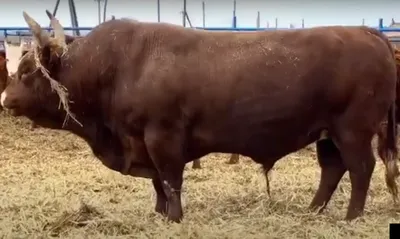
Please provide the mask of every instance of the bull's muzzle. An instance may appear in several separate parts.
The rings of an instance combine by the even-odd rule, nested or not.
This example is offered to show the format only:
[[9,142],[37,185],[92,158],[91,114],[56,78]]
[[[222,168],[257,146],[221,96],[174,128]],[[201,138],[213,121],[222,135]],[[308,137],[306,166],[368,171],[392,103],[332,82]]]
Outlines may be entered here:
[[16,114],[15,110],[13,110],[14,106],[13,107],[13,102],[8,99],[7,97],[7,93],[4,91],[3,91],[0,96],[0,109],[6,111],[7,113],[15,116]]

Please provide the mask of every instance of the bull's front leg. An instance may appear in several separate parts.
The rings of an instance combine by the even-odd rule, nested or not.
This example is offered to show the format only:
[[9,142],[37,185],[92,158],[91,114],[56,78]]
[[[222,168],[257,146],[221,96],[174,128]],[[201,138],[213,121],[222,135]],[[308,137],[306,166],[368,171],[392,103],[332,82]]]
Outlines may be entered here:
[[167,206],[168,202],[160,179],[156,170],[149,166],[149,168],[142,168],[135,166],[139,162],[146,163],[144,164],[152,163],[143,138],[142,137],[126,136],[125,134],[121,141],[124,147],[125,161],[124,169],[125,173],[122,174],[130,174],[131,176],[148,178],[152,179],[153,186],[156,192],[156,202],[155,211],[163,215],[167,214]]
[[159,174],[160,179],[167,201],[167,216],[168,220],[180,223],[183,217],[183,213],[181,201],[181,189],[183,181],[183,173],[185,165],[185,157],[184,150],[185,140],[183,130],[178,127],[165,128],[165,126],[155,125],[150,125],[145,130],[145,142],[150,156]]

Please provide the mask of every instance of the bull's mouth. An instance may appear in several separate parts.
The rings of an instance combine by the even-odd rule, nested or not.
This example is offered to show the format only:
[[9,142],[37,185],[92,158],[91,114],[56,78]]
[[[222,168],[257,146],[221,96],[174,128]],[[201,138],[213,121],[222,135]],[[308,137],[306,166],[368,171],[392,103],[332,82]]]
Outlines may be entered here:
[[38,114],[35,112],[26,111],[25,109],[21,108],[17,105],[5,105],[4,110],[6,113],[10,115],[15,117],[24,116],[28,117],[34,115]]
[[18,110],[14,108],[10,109],[7,108],[3,110],[0,109],[0,112],[3,111],[8,114],[12,116],[17,117],[22,115],[22,113],[18,111]]
[[12,109],[8,110],[10,115],[14,116],[15,117],[21,116],[22,114],[23,113],[19,112],[15,109]]

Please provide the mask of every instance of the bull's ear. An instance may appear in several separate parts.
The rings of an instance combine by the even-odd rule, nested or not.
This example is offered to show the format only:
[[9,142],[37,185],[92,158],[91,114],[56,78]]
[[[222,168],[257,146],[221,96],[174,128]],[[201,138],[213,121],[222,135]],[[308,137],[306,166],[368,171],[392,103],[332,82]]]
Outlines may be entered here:
[[26,22],[31,30],[33,36],[36,43],[40,48],[45,48],[43,47],[49,46],[50,42],[50,38],[49,34],[45,31],[42,30],[40,25],[24,11],[23,14],[23,16]]

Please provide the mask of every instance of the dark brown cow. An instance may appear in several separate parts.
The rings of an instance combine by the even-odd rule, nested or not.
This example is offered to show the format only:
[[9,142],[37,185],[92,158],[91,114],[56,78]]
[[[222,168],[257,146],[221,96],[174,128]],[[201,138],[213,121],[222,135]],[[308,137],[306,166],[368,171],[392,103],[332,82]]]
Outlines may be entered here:
[[[56,33],[54,39],[24,12],[25,18],[37,42],[37,48],[23,57],[18,67],[17,80],[12,81],[1,95],[1,104],[15,116],[24,115],[44,127],[69,131],[83,138],[106,166],[123,174],[151,178],[157,194],[156,211],[167,215],[169,220],[178,222],[182,219],[181,192],[185,164],[213,152],[240,154],[250,157],[268,172],[280,158],[317,141],[318,160],[322,170],[320,184],[310,207],[321,211],[329,201],[344,173],[348,170],[351,178],[352,191],[346,219],[351,220],[363,214],[370,181],[375,165],[371,142],[382,121],[388,119],[387,136],[383,148],[389,158],[384,160],[386,165],[395,164],[397,150],[395,138],[395,126],[396,68],[393,51],[386,37],[377,30],[366,27],[320,27],[302,30],[249,32],[211,32],[185,28],[167,23],[146,23],[124,19],[107,21],[94,28],[89,34],[67,46],[62,28],[56,19],[51,20]],[[388,179],[394,183],[395,175],[392,167],[387,167]],[[396,185],[388,183],[394,195]],[[41,65],[34,64],[37,58]],[[64,108],[60,109],[60,100]],[[67,115],[71,120],[65,121]]]

